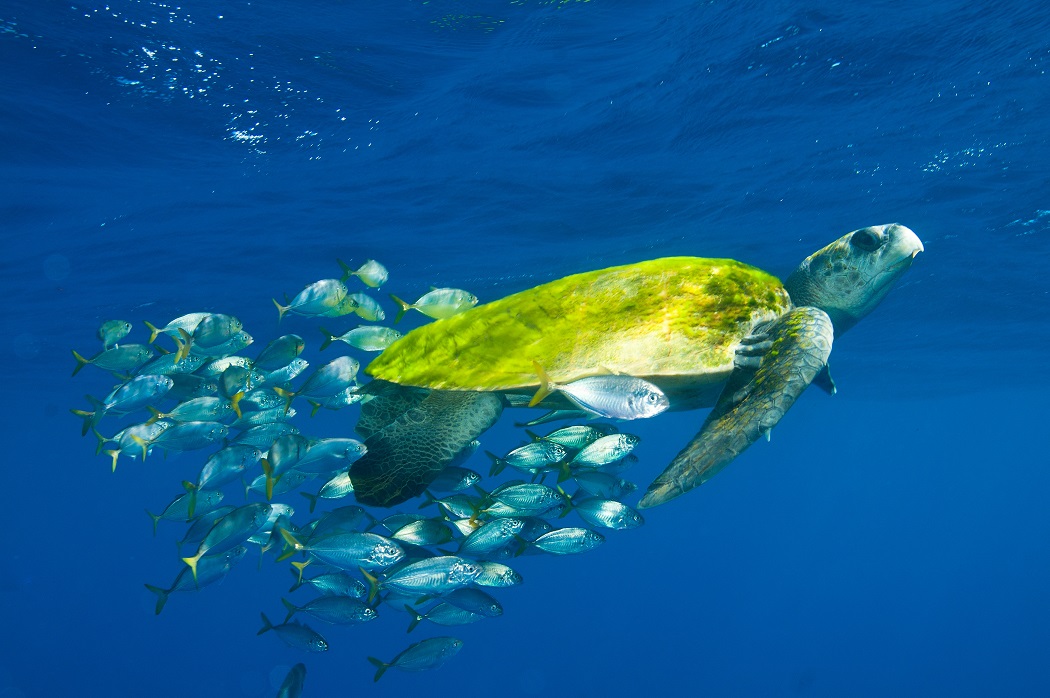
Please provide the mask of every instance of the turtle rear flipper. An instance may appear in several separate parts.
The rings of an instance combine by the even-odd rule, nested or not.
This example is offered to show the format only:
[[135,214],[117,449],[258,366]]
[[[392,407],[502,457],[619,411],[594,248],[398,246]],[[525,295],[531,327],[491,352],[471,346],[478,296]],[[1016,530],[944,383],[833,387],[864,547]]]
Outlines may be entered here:
[[825,367],[831,351],[834,334],[830,318],[824,311],[811,307],[791,309],[766,330],[773,341],[757,369],[744,365],[734,370],[717,403],[697,435],[650,486],[638,506],[645,508],[664,503],[707,481],[761,436],[775,426],[802,392]]
[[503,408],[503,399],[495,393],[433,390],[415,405],[366,438],[367,453],[352,465],[349,472],[357,501],[365,505],[388,507],[405,501],[422,493],[429,485],[469,444],[498,420]]

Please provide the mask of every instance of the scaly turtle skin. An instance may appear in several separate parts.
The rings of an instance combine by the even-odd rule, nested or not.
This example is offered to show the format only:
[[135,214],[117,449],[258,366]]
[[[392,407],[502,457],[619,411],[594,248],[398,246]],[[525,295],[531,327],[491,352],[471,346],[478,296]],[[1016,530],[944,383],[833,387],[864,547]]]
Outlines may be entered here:
[[[923,248],[915,233],[903,226],[892,224],[855,230],[808,257],[784,283],[768,273],[734,260],[681,257],[665,258],[567,276],[418,328],[392,344],[366,368],[376,398],[365,405],[358,428],[370,450],[349,471],[359,502],[387,507],[418,495],[461,450],[497,420],[508,395],[532,395],[540,386],[537,363],[560,385],[589,376],[616,373],[645,378],[666,392],[673,410],[715,406],[700,432],[650,487],[640,506],[658,505],[704,482],[778,422],[797,397],[814,379],[826,389],[833,387],[825,365],[834,339],[874,308]],[[436,448],[407,444],[408,434],[424,435]],[[551,395],[543,404],[559,406],[559,396]],[[500,396],[497,401],[476,399],[478,395]]]

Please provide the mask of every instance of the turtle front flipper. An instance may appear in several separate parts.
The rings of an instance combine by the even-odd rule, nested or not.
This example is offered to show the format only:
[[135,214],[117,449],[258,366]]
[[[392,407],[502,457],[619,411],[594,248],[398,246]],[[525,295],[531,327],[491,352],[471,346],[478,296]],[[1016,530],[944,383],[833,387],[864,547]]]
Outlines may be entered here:
[[766,330],[772,342],[756,370],[745,363],[734,370],[716,405],[695,437],[650,486],[638,506],[645,508],[662,504],[707,481],[770,429],[775,426],[803,391],[825,367],[831,350],[834,335],[831,320],[824,311],[812,307],[801,307],[787,312]]
[[388,507],[405,501],[422,493],[444,468],[476,438],[498,420],[503,408],[503,399],[495,393],[433,390],[415,405],[366,438],[367,453],[351,466],[349,473],[357,501],[365,505]]

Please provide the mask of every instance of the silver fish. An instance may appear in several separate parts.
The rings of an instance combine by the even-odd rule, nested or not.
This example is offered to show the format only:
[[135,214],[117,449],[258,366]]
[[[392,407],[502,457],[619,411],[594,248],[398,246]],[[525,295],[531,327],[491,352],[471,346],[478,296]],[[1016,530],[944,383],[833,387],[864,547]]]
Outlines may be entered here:
[[253,363],[255,368],[261,371],[268,372],[276,371],[283,368],[300,355],[305,347],[305,342],[302,337],[294,334],[288,334],[277,338],[264,347]]
[[282,641],[290,647],[311,652],[323,652],[328,650],[328,644],[324,637],[304,624],[298,623],[284,623],[274,626],[265,615],[261,614],[264,626],[256,634],[260,635],[271,630],[275,631]]
[[507,587],[519,585],[523,582],[522,576],[510,567],[498,562],[481,560],[476,563],[481,567],[481,573],[475,580],[476,585],[488,587]]
[[279,688],[276,698],[301,698],[304,686],[306,675],[306,666],[302,663],[298,663],[292,667]]
[[359,580],[347,573],[342,571],[324,573],[312,578],[304,578],[300,575],[296,583],[289,591],[294,591],[301,586],[309,585],[323,595],[330,596],[344,596],[359,599],[366,599],[368,592],[367,586]]
[[110,348],[130,333],[132,326],[131,322],[120,320],[111,320],[102,323],[97,332],[97,336],[103,343],[104,350]]
[[671,405],[666,395],[655,385],[643,379],[625,375],[605,375],[582,378],[566,384],[556,384],[538,363],[534,362],[534,366],[540,379],[540,387],[530,402],[529,407],[536,405],[552,392],[558,391],[583,410],[605,418],[627,420],[652,417],[666,410]]
[[456,638],[446,637],[435,637],[413,644],[389,662],[384,662],[374,657],[368,657],[369,661],[378,668],[373,681],[378,681],[388,668],[394,667],[401,670],[414,672],[438,668],[462,649],[462,641]]
[[233,407],[228,399],[211,396],[206,396],[191,399],[177,405],[169,412],[163,413],[156,409],[150,408],[150,412],[154,415],[151,420],[167,419],[177,422],[200,421],[222,421],[233,414]]
[[406,604],[404,608],[413,617],[406,632],[411,632],[423,619],[442,626],[451,626],[464,625],[483,620],[486,616],[468,611],[451,604],[442,602],[437,604],[424,613],[420,613],[410,606]]
[[563,459],[567,454],[565,447],[550,441],[540,440],[525,445],[513,450],[501,459],[491,452],[485,451],[493,462],[489,475],[497,475],[507,466],[526,473],[535,473],[549,468]]
[[352,597],[335,595],[328,595],[314,599],[302,606],[297,606],[286,599],[282,598],[282,602],[288,612],[284,622],[288,622],[297,612],[304,612],[324,622],[343,625],[364,623],[373,620],[377,617],[376,611],[361,601]]
[[591,529],[570,527],[555,529],[539,537],[531,544],[532,548],[552,554],[560,555],[581,553],[593,549],[604,542],[605,537]]
[[579,452],[570,463],[570,467],[598,468],[624,458],[628,456],[640,440],[637,436],[629,434],[613,434],[600,438]]
[[363,351],[382,351],[402,336],[400,332],[387,327],[379,326],[359,326],[338,336],[320,327],[320,331],[327,337],[319,348],[323,350],[335,341],[341,341]]
[[469,585],[483,572],[475,562],[456,556],[444,555],[412,563],[398,570],[382,580],[362,569],[370,588],[368,600],[370,604],[380,589],[388,589],[398,593],[409,594],[439,594]]
[[191,335],[202,320],[211,314],[200,312],[198,313],[191,313],[175,318],[162,328],[158,328],[149,322],[143,322],[151,332],[151,336],[149,340],[150,344],[154,343],[159,334],[166,334],[173,337],[180,337],[180,329]]
[[147,345],[137,344],[126,344],[120,346],[104,349],[90,358],[85,358],[74,350],[73,355],[77,362],[72,374],[74,377],[85,365],[94,365],[106,371],[126,373],[132,372],[154,356],[154,350]]
[[239,507],[217,521],[199,545],[195,555],[182,558],[197,579],[197,563],[206,554],[216,555],[241,545],[259,530],[266,522],[272,510],[271,504],[263,503],[254,503]]
[[356,270],[352,270],[347,264],[337,259],[337,261],[344,271],[342,279],[344,281],[348,280],[350,276],[356,276],[369,287],[375,288],[380,286],[388,280],[388,271],[382,264],[374,260],[369,259]]
[[376,569],[391,566],[405,557],[404,551],[396,542],[376,534],[356,532],[333,533],[316,540],[312,539],[306,544],[302,543],[290,533],[282,529],[282,535],[294,551],[301,551],[325,564],[344,570],[355,570],[359,568]]
[[503,609],[500,602],[483,590],[471,587],[466,587],[449,592],[441,596],[442,601],[467,611],[488,617],[496,617],[502,615]]
[[644,524],[644,519],[639,513],[627,505],[617,501],[595,498],[586,498],[579,500],[571,500],[570,503],[573,510],[590,525],[618,530],[637,528]]
[[582,491],[594,497],[617,500],[629,494],[637,489],[637,485],[633,483],[619,478],[612,474],[596,470],[582,470],[574,473],[573,477]]
[[304,316],[311,317],[324,314],[328,310],[338,306],[348,293],[346,286],[340,279],[324,279],[308,285],[293,298],[288,305],[282,306],[275,298],[273,301],[279,312],[279,322],[289,312]]
[[148,584],[144,584],[148,590],[157,595],[158,599],[155,608],[155,614],[159,615],[166,604],[170,594],[180,591],[196,591],[211,584],[221,581],[232,568],[245,554],[248,550],[243,545],[219,555],[202,557],[198,564],[198,574],[195,582],[188,568],[182,568],[171,585],[166,589]]
[[469,292],[460,289],[444,288],[434,288],[422,296],[414,303],[409,303],[392,294],[390,298],[396,302],[400,309],[394,321],[398,322],[409,310],[414,309],[433,319],[442,319],[456,315],[472,307],[478,303],[478,298]]

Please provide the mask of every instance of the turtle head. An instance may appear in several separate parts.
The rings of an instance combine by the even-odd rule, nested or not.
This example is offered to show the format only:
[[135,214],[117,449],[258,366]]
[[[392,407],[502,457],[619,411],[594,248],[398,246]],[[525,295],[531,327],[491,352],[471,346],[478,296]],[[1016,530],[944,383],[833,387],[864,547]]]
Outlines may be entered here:
[[910,266],[915,256],[924,249],[922,243],[913,231],[899,224],[888,224],[859,229],[847,234],[806,258],[784,283],[795,307],[810,306],[824,310],[831,319],[837,336],[854,325],[877,305]]

